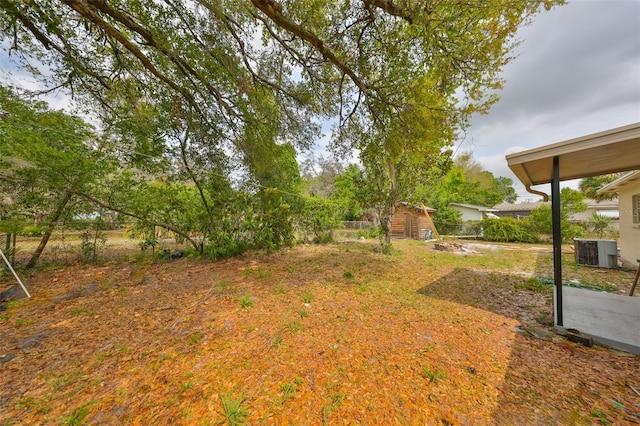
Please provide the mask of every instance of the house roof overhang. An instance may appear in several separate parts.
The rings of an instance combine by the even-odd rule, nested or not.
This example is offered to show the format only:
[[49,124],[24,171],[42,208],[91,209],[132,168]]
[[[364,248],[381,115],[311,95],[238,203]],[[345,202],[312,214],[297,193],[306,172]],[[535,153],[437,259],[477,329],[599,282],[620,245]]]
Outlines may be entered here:
[[608,194],[618,192],[622,188],[633,183],[640,182],[640,170],[636,170],[628,173],[601,188],[597,192],[597,194]]
[[519,180],[529,189],[534,185],[550,183],[553,177],[553,159],[558,156],[559,164],[560,181],[575,179],[618,172],[634,170],[640,168],[640,122],[633,124],[552,144],[537,148],[508,155],[506,157],[509,166]]

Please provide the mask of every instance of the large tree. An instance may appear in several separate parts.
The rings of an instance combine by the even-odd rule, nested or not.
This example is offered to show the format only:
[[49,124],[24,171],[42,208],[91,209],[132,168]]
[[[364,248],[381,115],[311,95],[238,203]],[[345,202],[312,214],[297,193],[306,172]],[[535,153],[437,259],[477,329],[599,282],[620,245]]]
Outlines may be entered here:
[[[310,113],[337,116],[340,128],[354,119],[386,125],[389,114],[401,107],[410,89],[427,71],[438,76],[437,86],[445,94],[456,90],[463,95],[462,103],[485,107],[496,98],[492,90],[502,86],[497,72],[508,61],[515,31],[543,6],[549,8],[561,0],[533,0],[529,1],[491,0],[427,2],[421,1],[339,1],[335,0],[291,1],[260,0],[226,1],[126,0],[116,3],[105,0],[0,0],[0,29],[12,54],[38,58],[49,68],[50,87],[63,86],[97,101],[111,116],[123,113],[122,104],[136,107],[142,102],[157,102],[169,117],[189,117],[206,131],[212,144],[238,148],[247,124],[263,128],[277,123],[277,137],[299,146],[308,146]],[[271,121],[260,123],[255,116],[267,92],[279,108]]]
[[227,181],[240,174],[258,182],[266,210],[286,209],[288,200],[270,195],[279,178],[270,172],[270,164],[289,164],[293,149],[307,149],[317,136],[317,117],[333,117],[337,123],[333,133],[334,149],[359,149],[364,163],[380,178],[378,195],[387,225],[394,212],[392,202],[402,195],[400,180],[415,180],[434,165],[473,112],[485,112],[496,99],[502,83],[499,72],[509,60],[516,30],[543,7],[549,8],[563,0],[384,1],[292,0],[198,0],[186,3],[175,0],[31,0],[0,0],[0,29],[4,47],[22,59],[27,69],[34,69],[33,57],[43,63],[48,90],[67,88],[85,107],[97,110],[104,127],[129,146],[118,154],[155,159],[139,166],[155,174],[176,163],[175,156],[182,156],[181,166],[193,181],[204,181],[198,174],[217,161],[228,172]]
[[388,115],[386,126],[375,126],[365,135],[360,136],[360,157],[366,170],[370,199],[380,216],[380,225],[385,237],[382,244],[390,244],[391,234],[391,224],[395,211],[396,204],[400,201],[420,201],[417,196],[425,183],[429,181],[429,177],[449,154],[444,150],[453,140],[457,117],[450,112],[454,110],[451,98],[441,92],[436,82],[425,76],[415,82],[402,107]]

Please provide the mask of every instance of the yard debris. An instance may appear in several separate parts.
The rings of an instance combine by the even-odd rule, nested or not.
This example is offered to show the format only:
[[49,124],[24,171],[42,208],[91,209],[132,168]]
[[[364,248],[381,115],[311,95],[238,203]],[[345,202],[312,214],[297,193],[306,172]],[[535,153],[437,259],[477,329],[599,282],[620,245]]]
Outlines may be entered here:
[[572,329],[568,329],[566,337],[570,341],[575,343],[579,343],[587,347],[593,347],[593,340],[591,336],[586,335],[582,334],[579,330]]
[[462,250],[463,245],[459,243],[453,242],[436,242],[434,245],[434,249],[438,251],[455,252],[461,252]]
[[0,357],[0,365],[4,364],[10,361],[16,357],[17,356],[13,353],[8,353],[10,354],[5,354],[1,356]]

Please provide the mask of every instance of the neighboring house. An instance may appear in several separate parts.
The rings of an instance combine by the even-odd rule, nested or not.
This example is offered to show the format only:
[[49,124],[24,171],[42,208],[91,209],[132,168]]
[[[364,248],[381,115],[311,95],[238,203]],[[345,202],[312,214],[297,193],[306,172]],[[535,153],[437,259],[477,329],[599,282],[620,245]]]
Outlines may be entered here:
[[486,218],[495,218],[499,217],[495,214],[498,210],[494,208],[474,205],[468,204],[454,203],[450,203],[449,206],[455,210],[459,211],[462,215],[461,218],[463,222],[470,221],[477,221],[482,220]]
[[[429,207],[422,208],[421,206],[412,205],[405,202],[401,202],[396,205],[395,213],[392,220],[391,227],[391,236],[395,238],[409,238],[423,240],[429,231],[433,232],[430,225],[433,214],[436,210]],[[429,219],[425,218],[428,213]]]
[[583,201],[587,206],[586,210],[582,212],[574,213],[571,218],[571,221],[587,223],[592,222],[594,214],[610,219],[610,224],[614,229],[618,230],[618,222],[619,216],[618,199],[597,201],[590,199],[584,199]]
[[518,219],[529,216],[531,213],[531,211],[543,205],[547,205],[551,206],[551,202],[537,201],[539,202],[529,203],[509,204],[505,203],[496,205],[492,208],[497,210],[493,213],[500,217],[513,217]]
[[624,175],[600,189],[597,193],[618,193],[619,221],[620,234],[618,244],[620,251],[620,257],[624,264],[634,267],[638,266],[636,260],[640,258],[640,170],[635,170]]

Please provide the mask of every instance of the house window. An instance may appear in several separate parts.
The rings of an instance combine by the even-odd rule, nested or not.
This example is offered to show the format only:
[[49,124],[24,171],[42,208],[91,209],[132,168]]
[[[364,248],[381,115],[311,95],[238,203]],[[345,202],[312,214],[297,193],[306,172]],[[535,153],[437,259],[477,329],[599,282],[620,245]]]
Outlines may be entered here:
[[640,225],[640,194],[637,194],[632,196],[632,208],[633,224],[636,225]]

